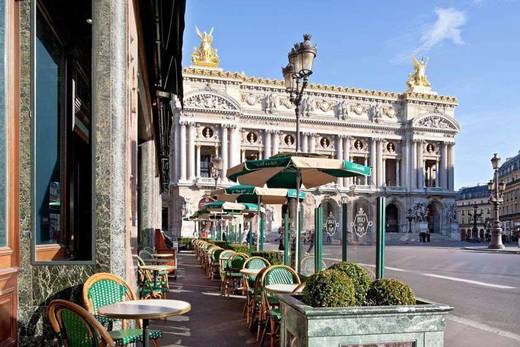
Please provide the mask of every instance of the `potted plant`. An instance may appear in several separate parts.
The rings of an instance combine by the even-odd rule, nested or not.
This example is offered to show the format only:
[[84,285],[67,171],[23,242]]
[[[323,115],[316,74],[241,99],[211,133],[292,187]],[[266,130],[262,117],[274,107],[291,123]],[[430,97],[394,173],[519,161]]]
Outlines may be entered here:
[[281,346],[331,346],[354,347],[370,346],[405,347],[444,346],[445,317],[452,307],[416,299],[411,289],[405,284],[396,280],[388,279],[375,280],[366,286],[368,275],[364,269],[355,264],[344,263],[310,276],[302,295],[280,295],[280,306],[282,315],[280,335]]

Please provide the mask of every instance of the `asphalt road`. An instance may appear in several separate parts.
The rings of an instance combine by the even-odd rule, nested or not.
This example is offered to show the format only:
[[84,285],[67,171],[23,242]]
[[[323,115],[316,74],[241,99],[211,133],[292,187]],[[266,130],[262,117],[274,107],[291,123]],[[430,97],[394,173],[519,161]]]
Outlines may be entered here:
[[[455,309],[449,317],[445,342],[447,347],[482,346],[500,347],[505,346],[520,346],[520,254],[492,254],[463,250],[458,247],[431,247],[403,245],[403,246],[386,246],[386,258],[385,277],[403,280],[411,286],[418,297],[451,305]],[[360,263],[375,264],[375,247],[365,247],[349,248],[349,259]],[[326,245],[324,255],[327,262],[339,261],[341,257],[340,247],[336,245]]]

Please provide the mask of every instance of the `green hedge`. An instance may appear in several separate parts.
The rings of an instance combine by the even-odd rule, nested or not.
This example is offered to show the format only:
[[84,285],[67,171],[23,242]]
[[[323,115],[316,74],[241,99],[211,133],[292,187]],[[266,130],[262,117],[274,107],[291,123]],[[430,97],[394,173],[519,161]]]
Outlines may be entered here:
[[196,238],[188,237],[180,237],[177,239],[178,243],[179,250],[193,250],[193,248],[192,241]]
[[333,265],[328,268],[340,271],[346,274],[352,281],[354,285],[356,294],[356,303],[359,307],[365,304],[366,294],[371,284],[371,280],[368,273],[364,268],[357,264],[348,262],[341,262]]
[[306,285],[303,291],[303,302],[308,305],[315,307],[345,307],[355,305],[356,301],[354,285],[351,279],[342,271],[328,269],[311,275],[306,282]]
[[281,253],[274,251],[265,251],[263,252],[252,252],[252,256],[259,256],[264,258],[268,260],[271,264],[272,265],[276,265],[283,264],[283,253]]
[[373,306],[400,305],[416,305],[416,298],[413,292],[408,285],[397,280],[393,279],[380,279],[373,282],[367,292],[366,299],[367,304]]

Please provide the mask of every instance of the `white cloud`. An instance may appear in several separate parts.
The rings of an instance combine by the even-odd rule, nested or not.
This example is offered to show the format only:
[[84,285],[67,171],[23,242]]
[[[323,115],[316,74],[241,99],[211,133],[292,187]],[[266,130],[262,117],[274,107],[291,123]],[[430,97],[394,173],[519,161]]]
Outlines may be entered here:
[[434,23],[427,25],[420,39],[420,45],[414,52],[415,54],[420,53],[424,53],[430,51],[433,47],[446,40],[450,41],[456,45],[460,45],[464,44],[461,33],[462,28],[466,22],[466,16],[464,12],[451,7],[449,8],[436,8],[435,11],[437,17]]

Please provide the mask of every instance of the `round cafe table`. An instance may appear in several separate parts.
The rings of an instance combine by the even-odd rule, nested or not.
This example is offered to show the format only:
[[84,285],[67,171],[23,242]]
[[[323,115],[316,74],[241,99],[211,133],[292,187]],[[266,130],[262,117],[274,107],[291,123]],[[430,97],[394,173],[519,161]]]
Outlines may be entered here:
[[150,319],[160,319],[172,316],[176,316],[184,314],[191,310],[191,305],[187,302],[178,300],[156,299],[150,300],[138,300],[124,301],[99,308],[98,314],[108,317],[118,319],[130,319],[134,320],[141,319],[143,323],[143,347],[149,347],[149,330],[148,328]]
[[[264,287],[269,291],[275,293],[283,294],[298,293],[302,291],[304,287],[304,285],[298,284],[271,284]],[[294,290],[299,289],[296,291]]]

